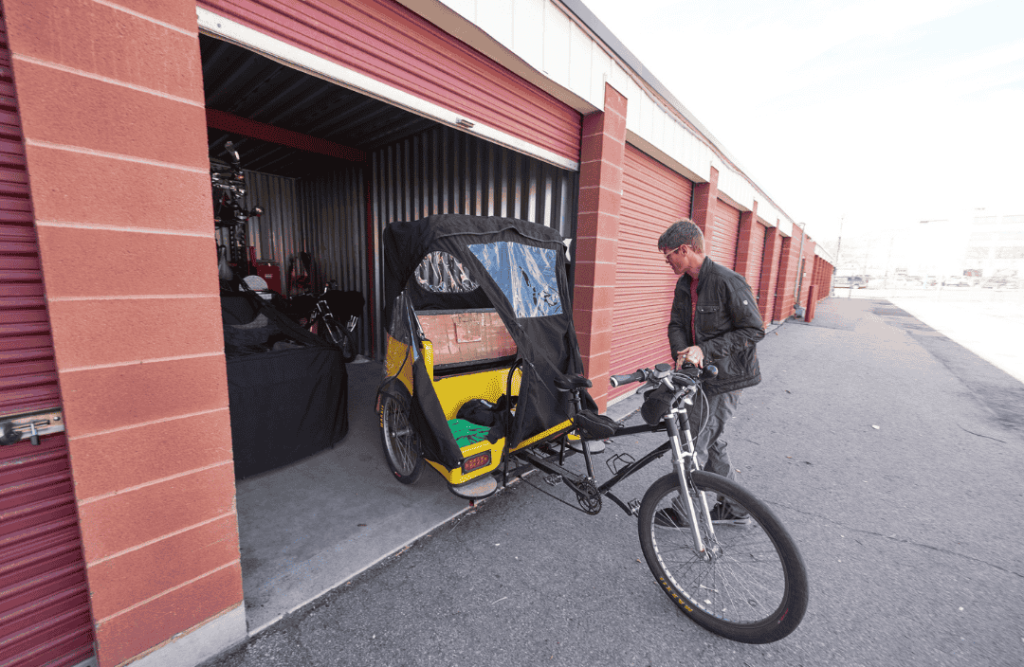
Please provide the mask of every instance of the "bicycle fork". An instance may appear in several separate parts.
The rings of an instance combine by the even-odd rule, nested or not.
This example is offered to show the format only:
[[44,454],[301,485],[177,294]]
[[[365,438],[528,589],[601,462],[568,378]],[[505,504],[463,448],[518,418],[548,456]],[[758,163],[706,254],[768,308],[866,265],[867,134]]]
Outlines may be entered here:
[[[695,554],[706,559],[710,558],[700,532],[697,512],[701,513],[704,523],[708,528],[708,538],[714,540],[714,530],[706,497],[703,491],[698,492],[699,507],[695,507],[690,491],[689,470],[698,469],[694,443],[688,424],[688,416],[685,409],[671,411],[665,418],[666,425],[673,453],[673,463],[679,482],[681,495],[684,503],[693,541]],[[684,425],[685,445],[680,433],[679,422],[675,416],[681,414]]]

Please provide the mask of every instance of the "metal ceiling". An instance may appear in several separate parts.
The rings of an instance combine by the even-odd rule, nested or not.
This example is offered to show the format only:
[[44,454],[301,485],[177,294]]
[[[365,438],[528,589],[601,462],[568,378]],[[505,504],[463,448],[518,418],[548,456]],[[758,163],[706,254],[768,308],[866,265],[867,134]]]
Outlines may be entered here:
[[[206,107],[244,118],[362,150],[367,153],[421,133],[438,123],[291,68],[235,45],[201,34],[200,39]],[[244,168],[276,175],[297,178],[337,168],[343,164],[339,159],[209,127],[208,136],[211,157],[222,158],[224,141],[232,140],[240,152]]]

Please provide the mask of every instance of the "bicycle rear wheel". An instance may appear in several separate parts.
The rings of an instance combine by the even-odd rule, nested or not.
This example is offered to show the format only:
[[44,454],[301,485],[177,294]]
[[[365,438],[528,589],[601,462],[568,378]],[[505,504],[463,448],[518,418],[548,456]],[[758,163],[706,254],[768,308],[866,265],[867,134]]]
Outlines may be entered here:
[[[639,537],[645,558],[656,580],[684,614],[710,631],[736,641],[755,644],[777,641],[790,634],[801,622],[808,604],[808,581],[803,561],[791,537],[770,509],[739,485],[721,476],[701,471],[693,471],[691,497],[697,511],[699,531],[707,552],[703,556],[696,554],[677,475],[673,473],[659,479],[646,492],[639,511]],[[738,513],[748,513],[751,521],[746,525],[715,524],[713,538],[700,508],[699,491],[706,493],[709,509],[719,496]]]

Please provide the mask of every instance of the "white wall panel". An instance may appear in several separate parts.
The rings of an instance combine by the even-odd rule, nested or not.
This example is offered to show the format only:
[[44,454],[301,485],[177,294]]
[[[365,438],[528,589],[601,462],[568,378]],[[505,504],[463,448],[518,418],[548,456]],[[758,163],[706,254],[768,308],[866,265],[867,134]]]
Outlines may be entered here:
[[514,25],[513,18],[513,12],[514,0],[488,0],[484,2],[476,0],[476,21],[477,25],[504,46],[510,50],[514,49],[513,29]]
[[569,78],[569,86],[571,91],[582,97],[589,91],[591,80],[592,52],[597,46],[585,31],[579,26],[574,23],[570,23],[571,29],[570,37]]
[[595,45],[591,51],[591,82],[586,95],[581,95],[586,100],[599,108],[604,107],[605,81],[610,81],[610,75],[613,65],[611,58],[604,50]]
[[570,42],[571,38],[572,21],[561,10],[558,6],[548,2],[545,9],[543,29],[544,37],[544,73],[554,82],[569,89]]
[[548,4],[547,0],[516,0],[513,15],[513,46],[511,50],[537,71],[544,72],[544,32],[543,28],[546,10]]

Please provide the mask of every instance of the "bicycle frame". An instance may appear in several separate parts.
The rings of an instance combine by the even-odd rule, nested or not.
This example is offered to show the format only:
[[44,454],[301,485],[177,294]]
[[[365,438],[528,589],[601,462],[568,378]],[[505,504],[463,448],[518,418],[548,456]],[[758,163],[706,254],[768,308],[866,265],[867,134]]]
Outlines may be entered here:
[[[687,512],[695,552],[702,557],[707,557],[707,548],[697,526],[696,512],[702,512],[710,533],[709,537],[714,539],[714,530],[706,497],[703,491],[699,493],[700,507],[694,507],[689,490],[692,484],[688,476],[692,470],[698,469],[693,438],[690,431],[688,411],[681,405],[671,409],[662,419],[660,426],[668,432],[668,440],[650,451],[639,459],[627,463],[596,489],[600,494],[609,498],[630,516],[636,515],[639,509],[639,501],[624,502],[611,491],[619,483],[671,451],[673,467],[678,477]],[[563,467],[564,451],[560,455],[558,465],[530,450],[516,454],[529,462],[527,467],[532,466],[551,474],[559,475],[566,484],[578,494],[582,493],[581,484],[584,480],[596,480],[589,444],[582,438],[582,446],[587,472],[587,476],[581,476]],[[662,428],[644,424],[619,429],[614,436],[621,436],[657,432]],[[680,404],[688,401],[690,397],[681,397]]]

